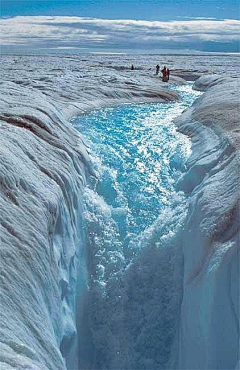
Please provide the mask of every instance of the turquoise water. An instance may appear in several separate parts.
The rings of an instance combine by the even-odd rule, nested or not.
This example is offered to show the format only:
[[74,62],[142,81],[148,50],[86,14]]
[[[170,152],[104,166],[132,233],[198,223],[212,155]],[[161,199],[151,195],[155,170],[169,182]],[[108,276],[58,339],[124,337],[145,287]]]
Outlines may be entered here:
[[123,242],[128,243],[130,237],[137,235],[154,222],[164,208],[171,202],[171,198],[174,191],[176,182],[184,169],[185,162],[190,153],[190,143],[189,139],[177,132],[172,120],[194,101],[199,93],[192,91],[190,85],[175,88],[180,94],[182,99],[181,103],[160,104],[125,105],[97,110],[90,114],[82,116],[74,123],[87,140],[88,144],[92,150],[93,161],[97,178],[97,182],[93,179],[94,189],[112,209],[113,218],[122,218],[119,230]]
[[170,104],[149,104],[125,105],[97,110],[79,117],[73,124],[81,132],[90,148],[92,165],[95,173],[92,177],[84,195],[85,210],[86,245],[89,276],[89,295],[84,322],[79,324],[78,332],[84,332],[84,340],[80,335],[80,363],[82,368],[113,369],[157,369],[167,367],[170,360],[181,295],[181,259],[179,235],[183,227],[187,206],[187,201],[184,194],[176,192],[176,184],[185,169],[185,163],[191,152],[191,144],[189,139],[176,131],[173,119],[193,103],[199,93],[193,91],[190,84],[173,88],[180,94],[181,100]]

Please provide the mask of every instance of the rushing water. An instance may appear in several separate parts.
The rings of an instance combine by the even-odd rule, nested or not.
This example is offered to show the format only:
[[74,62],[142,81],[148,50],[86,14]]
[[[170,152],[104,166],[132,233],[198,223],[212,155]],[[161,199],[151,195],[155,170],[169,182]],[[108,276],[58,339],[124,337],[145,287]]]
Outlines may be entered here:
[[177,193],[175,187],[184,170],[185,163],[191,151],[190,140],[176,131],[173,119],[194,102],[199,93],[192,90],[191,85],[173,88],[181,95],[181,102],[166,104],[152,104],[126,105],[97,110],[89,114],[79,117],[74,123],[86,139],[91,149],[92,160],[95,173],[85,193],[85,212],[89,278],[88,306],[85,308],[84,321],[79,323],[79,331],[84,333],[84,338],[80,337],[80,363],[83,368],[112,369],[155,369],[169,366],[174,348],[174,342],[181,299],[181,244],[178,237],[183,227],[187,206],[187,201],[183,193]]

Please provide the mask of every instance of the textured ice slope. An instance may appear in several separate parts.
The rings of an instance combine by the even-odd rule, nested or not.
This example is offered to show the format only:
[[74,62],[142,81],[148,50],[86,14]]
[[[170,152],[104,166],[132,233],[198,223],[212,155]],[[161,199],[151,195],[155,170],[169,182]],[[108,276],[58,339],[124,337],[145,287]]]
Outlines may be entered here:
[[189,194],[190,205],[188,213],[186,230],[183,236],[184,274],[183,299],[181,311],[180,343],[177,369],[235,369],[239,360],[239,285],[239,270],[240,266],[239,247],[240,236],[239,231],[239,128],[240,113],[239,108],[239,80],[210,77],[201,77],[195,84],[195,88],[207,90],[176,122],[179,127],[180,131],[190,136],[192,141],[192,155],[188,162],[188,170],[178,185]]
[[65,366],[59,349],[62,341],[74,335],[73,307],[74,303],[73,293],[76,270],[76,253],[81,239],[79,223],[81,222],[81,190],[85,180],[84,165],[87,159],[87,154],[81,141],[67,121],[61,116],[52,104],[40,93],[28,88],[19,88],[16,84],[6,83],[1,86],[2,97],[0,105],[1,130],[0,177],[0,194],[1,286],[0,337],[1,344],[0,359],[1,369],[15,368],[52,369],[63,369]]

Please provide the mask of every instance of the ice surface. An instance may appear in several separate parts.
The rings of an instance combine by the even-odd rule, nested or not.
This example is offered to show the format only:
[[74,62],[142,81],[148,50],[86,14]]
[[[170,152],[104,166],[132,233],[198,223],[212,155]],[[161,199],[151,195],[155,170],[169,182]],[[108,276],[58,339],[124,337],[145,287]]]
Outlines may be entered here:
[[[84,295],[88,288],[88,274],[86,270],[82,214],[82,195],[86,177],[91,170],[87,149],[78,133],[67,120],[83,111],[97,107],[129,102],[171,101],[177,99],[177,94],[166,90],[153,72],[155,61],[160,62],[157,56],[38,56],[2,55],[1,60],[0,140],[1,144],[0,163],[0,236],[1,240],[0,355],[1,370],[10,369],[66,369],[65,356],[69,368],[77,368],[75,352],[76,344],[75,301],[76,279],[78,283],[77,291],[84,304]],[[183,245],[184,267],[183,283],[173,280],[178,271],[172,270],[172,279],[183,293],[179,342],[180,346],[177,359],[177,343],[170,363],[178,368],[217,368],[226,369],[237,368],[239,344],[239,246],[237,197],[239,192],[238,183],[237,156],[239,113],[238,87],[239,81],[229,82],[223,81],[210,88],[196,104],[186,112],[178,122],[180,130],[191,137],[193,152],[188,163],[188,170],[177,186],[189,196],[190,206],[188,211],[186,231],[183,235],[181,221],[177,235]],[[178,69],[205,70],[221,73],[226,69],[226,59],[218,57],[202,57],[164,56],[161,61]],[[182,270],[182,251],[169,248],[166,253],[162,250],[155,254],[156,288],[162,290],[166,298],[176,299],[165,287],[169,259],[175,261],[173,265]],[[140,270],[136,269],[139,284],[151,266],[148,257],[144,257]],[[229,73],[237,75],[238,57],[228,57]],[[142,68],[132,72],[122,67],[133,63]],[[152,368],[151,358],[144,364],[145,368]],[[134,320],[135,315],[133,307],[128,307]],[[128,278],[132,282],[132,272],[130,268]],[[176,203],[175,212],[179,214],[179,208]],[[114,260],[121,264],[121,260],[115,256]],[[173,83],[181,83],[178,79],[173,79]],[[157,269],[161,260],[162,270]],[[141,299],[135,309],[141,307]],[[162,215],[166,222],[168,215]],[[163,283],[159,288],[159,278]],[[99,267],[99,276],[103,273]]]

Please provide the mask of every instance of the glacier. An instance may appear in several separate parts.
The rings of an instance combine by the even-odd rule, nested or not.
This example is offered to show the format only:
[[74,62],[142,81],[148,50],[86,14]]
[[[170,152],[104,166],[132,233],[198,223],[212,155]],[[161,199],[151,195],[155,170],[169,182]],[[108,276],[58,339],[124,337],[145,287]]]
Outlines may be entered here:
[[[0,369],[55,369],[77,368],[76,352],[78,347],[75,310],[79,300],[85,306],[84,298],[88,288],[89,272],[86,267],[86,244],[83,211],[83,193],[89,178],[93,171],[88,148],[83,138],[68,120],[94,108],[131,102],[135,103],[177,101],[178,94],[164,88],[160,81],[145,69],[136,71],[132,74],[125,70],[95,66],[95,61],[81,69],[76,57],[3,56],[1,61],[5,75],[1,82],[0,115],[1,143],[0,170],[1,182],[0,193],[1,286],[0,309]],[[174,259],[171,281],[172,286],[176,285],[177,296],[171,296],[172,291],[161,288],[166,300],[173,299],[177,317],[175,342],[172,347],[168,368],[179,369],[237,369],[239,365],[239,132],[239,79],[205,75],[195,82],[194,89],[205,91],[199,99],[175,121],[179,131],[191,139],[192,153],[186,164],[187,168],[176,186],[188,196],[188,204],[181,224],[181,203],[176,202],[176,207],[172,214],[162,215],[162,221],[171,224],[175,218],[179,221],[173,236],[168,242],[171,248],[158,249],[156,254],[143,256],[141,263],[146,276],[152,260],[156,261],[156,288],[160,278],[162,282],[168,281],[169,260]],[[185,83],[180,74],[172,79],[175,84]],[[146,369],[153,368],[154,364],[150,360],[141,365]],[[130,268],[127,278],[131,284],[133,274]],[[144,243],[149,244],[149,234],[145,235]],[[165,237],[155,242],[164,245]],[[163,270],[157,270],[159,260]],[[179,275],[183,276],[179,282],[175,278]],[[120,366],[113,358],[113,366]],[[162,227],[161,219],[156,228]],[[41,67],[35,66],[40,59]],[[161,344],[159,350],[164,351]]]

